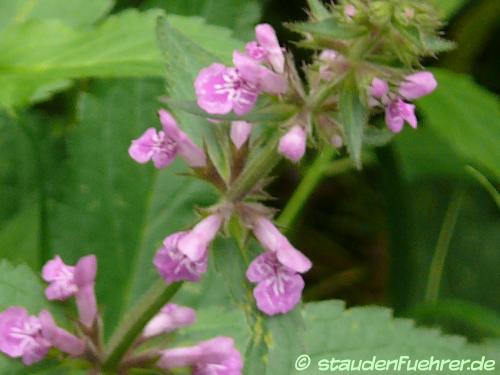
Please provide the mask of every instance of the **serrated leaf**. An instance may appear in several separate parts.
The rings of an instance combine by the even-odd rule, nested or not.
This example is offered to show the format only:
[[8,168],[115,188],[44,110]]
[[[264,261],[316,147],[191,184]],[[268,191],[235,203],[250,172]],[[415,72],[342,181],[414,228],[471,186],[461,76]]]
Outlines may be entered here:
[[339,103],[340,117],[342,124],[348,151],[357,168],[360,169],[362,165],[361,156],[363,136],[364,128],[367,122],[367,109],[361,101],[359,92],[355,84],[353,79],[348,79],[340,94]]
[[86,29],[80,30],[69,27],[59,20],[35,20],[7,28],[0,39],[0,47],[10,53],[0,55],[0,105],[9,108],[24,105],[37,98],[46,98],[54,89],[54,83],[78,77],[159,76],[162,71],[160,55],[155,43],[154,34],[154,22],[160,12],[152,11],[142,14],[135,11],[127,11],[111,17],[94,29]]
[[[412,321],[404,319],[394,319],[389,309],[374,306],[357,307],[346,310],[342,301],[325,301],[307,304],[304,313],[306,328],[306,353],[311,357],[311,364],[307,370],[300,372],[302,374],[320,374],[330,370],[330,360],[363,360],[370,361],[375,356],[377,360],[397,360],[402,356],[408,356],[410,360],[423,359],[429,360],[431,356],[437,359],[461,359],[480,360],[482,356],[499,362],[500,352],[492,345],[479,345],[467,344],[463,338],[455,336],[446,336],[435,330],[423,328],[417,328]],[[390,369],[384,371],[384,374],[399,373]],[[322,365],[318,362],[322,360],[326,360]],[[454,373],[445,369],[444,373]]]
[[[141,13],[134,10],[128,10],[111,16],[95,28],[76,28],[68,26],[62,19],[36,19],[23,23],[13,24],[0,34],[0,47],[10,53],[0,55],[0,106],[11,109],[49,98],[53,93],[66,88],[71,84],[71,79],[87,77],[129,77],[164,76],[164,66],[155,36],[156,18],[163,13],[159,10],[152,10]],[[230,31],[219,27],[206,25],[202,19],[171,15],[169,19],[173,26],[182,37],[203,45],[204,50],[213,52],[220,59],[230,61],[232,50],[241,44],[230,37]],[[227,47],[221,49],[220,45]]]

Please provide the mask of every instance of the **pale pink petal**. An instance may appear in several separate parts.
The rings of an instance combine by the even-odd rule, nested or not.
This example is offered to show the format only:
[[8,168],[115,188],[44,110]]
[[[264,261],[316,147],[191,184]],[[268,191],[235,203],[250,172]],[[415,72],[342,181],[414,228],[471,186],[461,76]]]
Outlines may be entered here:
[[416,99],[429,94],[435,90],[437,86],[437,82],[434,76],[431,72],[423,71],[425,72],[419,72],[405,77],[405,81],[400,85],[399,91],[402,96],[407,99],[410,100]]
[[234,121],[231,123],[230,136],[232,141],[236,148],[240,149],[242,145],[246,143],[250,136],[252,131],[252,124],[248,122],[244,121]]
[[306,148],[307,135],[304,129],[301,126],[297,125],[293,127],[280,139],[278,152],[288,159],[294,162],[298,162],[305,154]]
[[255,27],[256,38],[259,45],[266,49],[267,53],[267,57],[274,70],[278,73],[283,73],[284,69],[285,59],[283,51],[280,45],[275,31],[271,25],[267,24],[260,24]]
[[202,220],[190,231],[186,235],[179,239],[178,245],[179,251],[186,255],[190,259],[193,261],[197,261],[205,257],[210,243],[215,237],[222,223],[223,219],[221,215],[215,214],[207,217]]

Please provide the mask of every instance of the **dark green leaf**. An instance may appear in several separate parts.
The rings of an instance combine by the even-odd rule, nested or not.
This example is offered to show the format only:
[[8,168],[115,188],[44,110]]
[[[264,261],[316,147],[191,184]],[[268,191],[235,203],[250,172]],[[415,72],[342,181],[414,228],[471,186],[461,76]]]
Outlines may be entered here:
[[500,137],[500,109],[498,99],[494,94],[490,93],[472,81],[471,77],[442,70],[434,70],[438,84],[438,89],[431,95],[419,101],[418,106],[421,110],[429,127],[457,153],[460,157],[490,174],[496,179],[500,179],[500,167],[498,161],[500,157],[500,149],[497,144]]
[[355,84],[353,79],[347,79],[340,96],[339,102],[340,112],[340,117],[348,150],[357,168],[361,169],[361,156],[364,128],[367,122],[367,110],[360,98],[360,94]]

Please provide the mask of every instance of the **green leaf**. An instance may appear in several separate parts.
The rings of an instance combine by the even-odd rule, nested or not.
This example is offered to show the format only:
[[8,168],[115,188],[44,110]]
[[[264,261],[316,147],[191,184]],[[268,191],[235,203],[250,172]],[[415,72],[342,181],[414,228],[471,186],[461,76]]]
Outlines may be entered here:
[[3,225],[0,231],[0,254],[3,259],[7,259],[16,264],[25,262],[34,269],[38,268],[41,262],[40,258],[39,245],[40,241],[39,234],[40,214],[38,205],[33,204],[23,208],[13,217]]
[[[48,98],[54,93],[70,86],[71,79],[87,77],[129,77],[164,76],[164,66],[155,36],[156,19],[163,13],[158,9],[140,13],[134,10],[128,10],[112,16],[94,28],[73,28],[58,19],[40,19],[12,25],[0,33],[0,48],[10,53],[0,55],[0,106],[11,109]],[[206,25],[202,19],[177,16],[171,15],[169,20],[183,38],[203,46],[204,51],[214,51],[214,56],[227,62],[231,60],[232,50],[242,45],[230,36],[230,31],[219,27]]]
[[11,26],[4,31],[0,40],[0,48],[11,51],[0,56],[0,105],[10,108],[26,104],[39,97],[46,98],[54,89],[54,83],[80,77],[159,76],[163,70],[161,61],[154,37],[154,24],[159,12],[153,11],[142,14],[135,11],[127,11],[111,17],[94,29],[77,30],[66,25],[61,20],[39,20]]
[[54,191],[49,220],[50,235],[53,253],[58,253],[69,263],[73,263],[84,254],[93,253],[98,257],[97,295],[103,306],[107,335],[112,330],[124,310],[130,308],[138,299],[159,277],[152,263],[153,256],[165,237],[177,230],[182,230],[195,221],[193,209],[197,204],[205,206],[213,202],[214,197],[207,185],[191,178],[175,175],[186,168],[180,161],[160,172],[149,165],[139,165],[130,158],[127,152],[131,140],[138,137],[147,127],[158,126],[156,97],[162,92],[162,82],[154,80],[128,80],[97,83],[90,92],[83,94],[79,102],[76,127],[68,140],[69,164],[58,185],[61,191]]
[[[370,361],[375,356],[377,360],[383,359],[390,360],[398,360],[400,356],[408,356],[411,361],[418,359],[428,359],[432,356],[437,359],[463,359],[480,360],[483,355],[498,362],[500,352],[492,345],[479,345],[467,344],[463,338],[455,336],[446,336],[441,334],[436,330],[416,328],[412,321],[404,319],[394,319],[389,309],[373,306],[357,307],[346,310],[342,301],[326,301],[307,304],[304,313],[306,328],[306,352],[311,358],[311,366],[300,374],[321,374],[329,370],[329,361],[333,358],[337,360],[363,360]],[[397,373],[397,371],[383,371],[387,374]],[[325,360],[323,365],[317,364],[321,360]],[[454,373],[445,369],[444,373]]]
[[307,0],[308,6],[312,16],[317,20],[321,21],[322,20],[331,17],[331,14],[328,9],[321,1],[322,0]]
[[14,24],[20,24],[30,20],[40,20],[59,19],[69,26],[87,26],[92,24],[101,18],[110,10],[113,5],[113,0],[66,0],[62,2],[58,0],[9,0],[0,3],[0,32],[5,28]]
[[347,81],[340,95],[339,103],[340,111],[340,117],[343,127],[344,135],[349,153],[357,168],[360,169],[362,165],[361,154],[364,128],[367,122],[367,110],[361,101],[360,94],[352,79]]
[[169,14],[175,14],[187,16],[202,16],[208,24],[224,26],[229,29],[234,30],[234,34],[245,39],[252,39],[253,29],[254,25],[259,22],[261,6],[257,0],[171,0],[167,1],[159,0],[153,0],[145,2],[145,7],[150,8],[160,8],[165,10]]
[[29,267],[22,265],[15,267],[5,260],[0,260],[0,312],[11,306],[24,306],[31,314],[38,314],[43,308],[48,308],[49,304],[44,295],[42,283],[39,276],[35,275]]
[[438,84],[438,89],[431,95],[419,101],[418,105],[429,128],[465,161],[482,170],[484,169],[496,179],[500,180],[500,167],[498,161],[500,157],[500,149],[497,141],[500,137],[500,109],[498,98],[475,83],[468,76],[443,70],[434,70]]

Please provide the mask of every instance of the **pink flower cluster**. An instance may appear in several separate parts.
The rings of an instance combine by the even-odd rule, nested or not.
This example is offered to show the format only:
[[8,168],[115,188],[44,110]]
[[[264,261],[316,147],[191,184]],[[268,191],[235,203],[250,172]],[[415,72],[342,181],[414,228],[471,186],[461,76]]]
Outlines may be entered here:
[[[307,272],[311,267],[311,261],[291,245],[268,218],[261,216],[256,216],[251,223],[252,231],[266,251],[251,263],[247,272],[247,277],[250,282],[258,284],[253,292],[259,309],[269,315],[285,313],[293,309],[300,301],[304,283],[301,274]],[[215,237],[223,222],[223,216],[219,214],[213,214],[199,222],[192,230],[174,233],[165,239],[162,247],[157,253],[154,259],[154,263],[160,275],[168,282],[173,282],[182,280],[196,282],[200,280],[202,274],[207,271],[208,249],[211,242]]]
[[417,119],[415,113],[415,105],[407,103],[403,100],[413,100],[428,95],[436,89],[437,83],[432,73],[426,71],[408,75],[399,86],[397,92],[391,92],[387,82],[379,78],[374,78],[370,88],[370,92],[371,98],[369,103],[373,106],[380,106],[385,107],[385,120],[388,127],[393,133],[399,133],[402,129],[405,121],[413,128],[417,128]]
[[288,89],[288,82],[284,74],[285,66],[285,58],[273,28],[267,24],[261,24],[256,27],[256,40],[247,44],[244,53],[234,50],[233,57],[234,67],[228,67],[219,63],[215,63],[201,70],[194,84],[199,106],[209,114],[227,114],[232,111],[238,115],[243,115],[252,110],[260,94],[264,92],[271,94],[285,94]]
[[[96,354],[89,346],[89,338],[76,336],[57,326],[51,314],[44,309],[38,316],[30,315],[24,307],[13,306],[0,313],[0,351],[11,358],[22,358],[24,365],[31,365],[44,359],[52,347],[73,357],[87,358],[89,353]],[[45,265],[42,272],[42,277],[49,284],[45,291],[46,297],[50,300],[65,300],[74,296],[78,307],[80,322],[84,328],[82,332],[94,332],[97,315],[96,301],[94,291],[95,278],[97,269],[95,256],[87,256],[80,259],[75,266],[66,265],[58,255]],[[179,367],[191,367],[194,374],[240,375],[243,367],[242,357],[236,348],[232,338],[219,336],[207,341],[202,341],[193,346],[154,351],[159,358],[156,364],[159,368],[170,370]],[[190,308],[170,303],[163,307],[157,315],[152,318],[144,328],[138,345],[154,337],[171,333],[181,328],[192,325],[196,320],[196,312]]]
[[[44,310],[37,316],[30,315],[24,307],[13,306],[0,313],[0,351],[9,356],[15,358],[21,357],[24,364],[29,365],[38,362],[44,358],[52,346],[72,356],[81,356],[87,348],[84,340],[57,326],[52,316],[48,311]],[[90,329],[94,323],[97,315],[97,310],[94,289],[96,270],[96,261],[95,256],[88,256],[81,258],[75,266],[69,266],[63,263],[58,255],[44,266],[41,277],[49,284],[44,293],[49,300],[64,300],[75,296],[81,324]]]
[[[243,365],[242,357],[236,348],[233,339],[228,337],[219,336],[206,341],[202,341],[191,347],[181,347],[159,351],[160,358],[156,364],[159,368],[170,370],[175,368],[190,367],[193,374],[204,375],[202,374],[225,375],[240,375],[242,371]],[[162,309],[144,328],[142,336],[146,339],[175,331],[180,328],[188,326],[194,323],[196,319],[196,314],[193,309],[173,304],[167,304]]]
[[[278,40],[274,30],[269,24],[259,24],[255,28],[256,40],[246,44],[245,52],[234,51],[233,56],[234,67],[227,67],[221,64],[215,63],[201,70],[195,82],[195,88],[199,106],[209,114],[226,114],[232,111],[238,115],[244,115],[252,110],[260,94],[265,93],[273,95],[284,94],[288,91],[288,85],[284,51]],[[294,162],[298,162],[305,153],[307,137],[305,128],[300,124],[295,124],[281,139],[278,150],[283,156]],[[246,142],[251,132],[251,124],[243,121],[234,121],[231,128],[231,139],[238,149]]]

